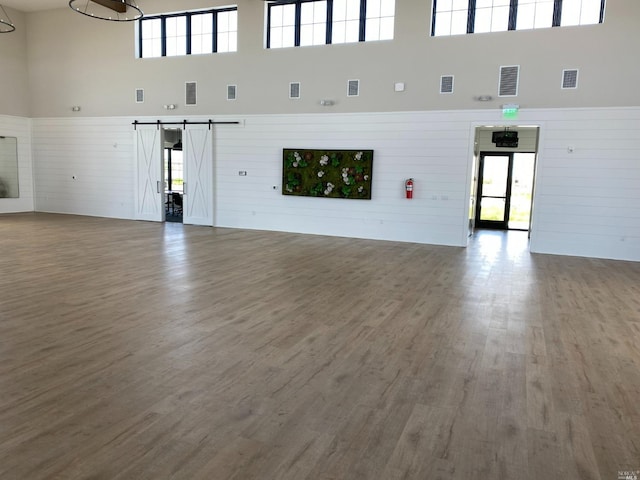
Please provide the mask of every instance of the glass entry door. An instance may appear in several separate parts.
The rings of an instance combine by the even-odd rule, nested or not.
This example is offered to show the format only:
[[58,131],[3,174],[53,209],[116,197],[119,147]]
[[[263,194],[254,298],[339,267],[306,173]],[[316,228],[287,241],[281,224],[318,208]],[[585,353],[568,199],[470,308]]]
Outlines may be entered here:
[[480,155],[476,217],[476,226],[480,228],[528,230],[530,217],[534,175],[535,153],[491,153],[485,152]]
[[482,153],[480,157],[478,190],[478,199],[476,217],[476,227],[483,228],[507,229],[509,209],[510,172],[511,154],[496,154]]

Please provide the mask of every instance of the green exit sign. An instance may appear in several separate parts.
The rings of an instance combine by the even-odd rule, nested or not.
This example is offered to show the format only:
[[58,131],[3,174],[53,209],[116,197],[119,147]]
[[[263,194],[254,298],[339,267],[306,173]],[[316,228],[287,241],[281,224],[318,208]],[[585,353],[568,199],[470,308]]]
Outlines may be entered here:
[[512,104],[502,105],[502,109],[503,119],[505,119],[514,120],[518,118],[519,106],[520,105]]

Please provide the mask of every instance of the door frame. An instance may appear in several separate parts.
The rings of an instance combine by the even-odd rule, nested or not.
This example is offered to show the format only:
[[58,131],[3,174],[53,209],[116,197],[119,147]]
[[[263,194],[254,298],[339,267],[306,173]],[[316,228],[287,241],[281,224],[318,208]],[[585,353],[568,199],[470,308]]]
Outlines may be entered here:
[[[510,207],[510,199],[512,187],[514,152],[499,152],[481,151],[479,157],[479,166],[476,198],[477,198],[475,214],[475,224],[476,228],[508,230]],[[489,220],[481,220],[480,216],[481,212],[484,174],[484,162],[486,156],[498,156],[508,157],[506,186],[505,191],[505,204],[503,220],[499,221]],[[501,197],[490,197],[493,198],[503,198]]]
[[[215,187],[214,180],[215,160],[214,153],[213,132],[209,126],[204,127],[188,125],[182,129],[185,176],[183,200],[190,203],[183,206],[183,223],[197,225],[214,226]],[[166,222],[165,209],[164,151],[165,130],[161,124],[138,125],[134,132],[134,157],[136,173],[135,193],[136,209],[134,219],[161,222]],[[189,138],[189,132],[197,131],[206,129],[206,143],[196,145],[192,142],[188,148],[185,144],[185,136]],[[204,175],[199,176],[192,163],[190,173],[187,164],[185,148],[190,149],[200,162],[197,166]],[[144,141],[144,133],[150,134],[154,132],[153,141]],[[199,194],[200,204],[194,204],[194,199]],[[193,209],[194,205],[205,206],[199,209]],[[198,152],[193,151],[194,146],[202,149]],[[187,188],[194,189],[187,192]],[[191,197],[185,198],[188,193]],[[186,208],[190,208],[188,214]]]
[[473,235],[475,226],[470,219],[470,204],[475,206],[477,189],[472,189],[472,185],[477,181],[479,162],[474,160],[479,154],[479,134],[483,128],[502,129],[506,127],[513,128],[535,128],[537,132],[537,140],[535,146],[535,157],[531,214],[528,235],[530,240],[529,247],[531,252],[537,251],[538,235],[538,216],[536,206],[540,189],[538,182],[538,173],[543,166],[545,161],[544,154],[545,138],[547,127],[547,123],[543,121],[528,121],[524,119],[516,121],[496,121],[495,117],[491,116],[486,121],[470,121],[469,126],[467,165],[467,177],[464,210],[461,217],[463,221],[460,225],[461,245],[466,246]]

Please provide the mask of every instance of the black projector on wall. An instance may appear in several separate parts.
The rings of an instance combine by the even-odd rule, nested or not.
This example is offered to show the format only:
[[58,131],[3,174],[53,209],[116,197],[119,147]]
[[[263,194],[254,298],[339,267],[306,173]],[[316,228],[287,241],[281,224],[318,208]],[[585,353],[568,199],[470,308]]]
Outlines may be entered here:
[[498,147],[518,147],[518,131],[498,131],[492,133],[492,142]]

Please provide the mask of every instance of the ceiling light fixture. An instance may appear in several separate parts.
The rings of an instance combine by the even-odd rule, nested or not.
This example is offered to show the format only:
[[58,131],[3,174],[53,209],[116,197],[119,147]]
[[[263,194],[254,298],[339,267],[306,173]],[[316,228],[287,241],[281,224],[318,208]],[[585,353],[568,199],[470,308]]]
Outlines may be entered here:
[[141,19],[144,15],[143,11],[137,5],[135,0],[69,0],[69,7],[73,10],[79,13],[90,17],[108,21],[123,22],[133,21]]
[[7,13],[2,5],[0,5],[0,33],[9,33],[15,31],[15,27]]

